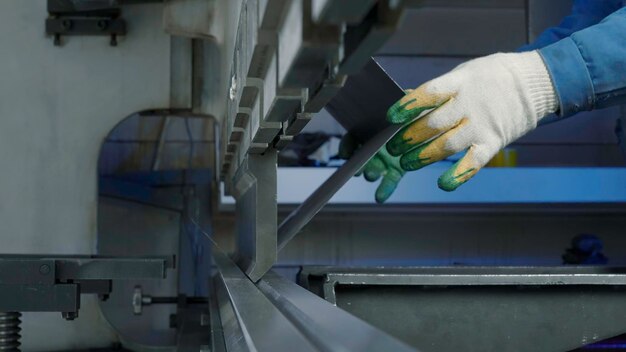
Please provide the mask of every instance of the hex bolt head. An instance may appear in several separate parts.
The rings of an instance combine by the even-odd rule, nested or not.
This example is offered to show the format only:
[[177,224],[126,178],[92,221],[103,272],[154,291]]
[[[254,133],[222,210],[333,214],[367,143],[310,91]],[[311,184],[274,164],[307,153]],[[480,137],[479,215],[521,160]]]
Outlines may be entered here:
[[50,266],[46,264],[42,264],[39,268],[39,270],[40,274],[45,275],[49,274],[51,270]]
[[142,313],[142,305],[143,307],[142,299],[143,297],[142,290],[141,286],[137,285],[139,286],[135,286],[133,293],[132,300],[133,314],[136,315],[141,315]]

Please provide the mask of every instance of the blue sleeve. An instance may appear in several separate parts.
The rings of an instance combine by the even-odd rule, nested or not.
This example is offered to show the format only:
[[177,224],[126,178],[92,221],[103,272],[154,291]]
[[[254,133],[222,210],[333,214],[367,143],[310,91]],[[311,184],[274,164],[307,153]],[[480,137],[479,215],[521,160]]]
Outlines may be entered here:
[[541,48],[567,37],[576,32],[596,24],[612,13],[623,7],[623,0],[574,0],[572,7],[571,14],[564,18],[558,26],[549,28],[540,34],[535,41],[518,49],[518,51],[529,51]]
[[559,115],[563,117],[571,116],[577,112],[626,103],[626,8],[622,8],[595,25],[574,33],[570,36],[539,50],[551,76],[559,101],[560,108]]

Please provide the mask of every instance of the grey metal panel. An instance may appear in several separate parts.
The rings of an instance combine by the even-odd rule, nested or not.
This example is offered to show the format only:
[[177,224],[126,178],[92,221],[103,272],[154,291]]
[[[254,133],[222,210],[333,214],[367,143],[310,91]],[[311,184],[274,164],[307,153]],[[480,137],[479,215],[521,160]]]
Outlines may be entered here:
[[192,39],[180,37],[172,37],[171,50],[171,61],[170,65],[171,69],[170,78],[170,108],[175,108],[188,109],[192,108],[192,79],[193,73],[192,62],[193,58],[192,43]]
[[278,89],[276,92],[273,100],[268,108],[268,112],[265,117],[265,120],[269,122],[283,122],[297,112],[301,111],[302,102],[307,94],[308,94],[306,90],[296,89]]
[[277,154],[275,150],[271,150],[263,154],[249,154],[236,179],[236,209],[238,216],[237,240],[238,244],[237,261],[240,266],[253,281],[257,280],[269,270],[276,260],[277,207],[276,202],[276,182]]
[[53,284],[57,280],[99,280],[122,279],[145,278],[160,279],[165,277],[166,269],[174,267],[173,257],[128,257],[120,258],[101,256],[83,256],[79,255],[69,256],[39,255],[0,255],[0,284]]
[[322,208],[343,185],[362,168],[365,163],[402,127],[398,125],[389,125],[384,118],[387,108],[404,95],[402,89],[372,60],[364,69],[362,73],[350,78],[346,84],[331,103],[329,111],[349,131],[354,131],[364,144],[360,149],[309,197],[280,224],[278,231],[278,249],[282,249]]
[[210,338],[212,351],[217,352],[226,352],[226,346],[224,338],[224,332],[220,318],[219,306],[218,305],[217,294],[215,289],[216,283],[213,281],[211,286],[212,288],[208,297],[209,301],[210,334]]
[[444,267],[437,266],[433,267],[416,267],[352,268],[348,269],[323,267],[317,268],[313,267],[303,270],[302,275],[316,275],[320,273],[326,277],[325,285],[333,285],[367,283],[369,285],[410,285],[439,286],[452,285],[456,286],[487,285],[499,285],[503,286],[520,285],[542,286],[549,285],[626,285],[626,268],[620,267],[595,267],[585,266],[539,267],[533,266],[487,267],[474,266]]
[[477,3],[465,1],[457,6],[446,6],[444,1],[442,6],[421,6],[407,10],[402,23],[398,29],[378,52],[378,54],[409,55],[473,56],[480,56],[502,51],[513,51],[518,47],[527,43],[526,12],[522,1],[515,1],[522,6],[502,6],[484,7]]
[[222,253],[214,251],[214,258],[219,270],[216,280],[216,287],[219,303],[220,317],[227,351],[291,351],[295,349],[299,351],[315,351],[316,349],[305,337],[239,269]]
[[[562,204],[547,203],[543,204],[439,204],[364,206],[334,204],[326,207],[303,228],[302,232],[279,253],[279,264],[341,265],[345,266],[374,265],[396,266],[401,265],[559,265],[564,251],[570,244],[572,237],[584,231],[599,235],[604,243],[605,252],[613,265],[626,265],[626,238],[623,233],[626,226],[626,206],[622,204]],[[215,217],[216,232],[215,237],[221,247],[231,251],[234,245],[231,234],[235,225],[233,214],[225,211]],[[286,216],[295,208],[291,205],[279,205],[279,215]]]
[[[135,287],[140,285],[144,293],[155,296],[176,296],[183,285],[178,283],[188,272],[180,272],[181,268],[189,268],[182,261],[179,248],[182,219],[181,213],[172,209],[181,209],[183,201],[180,197],[180,189],[171,188],[154,192],[164,197],[170,197],[158,206],[142,204],[106,197],[100,197],[99,206],[98,239],[98,252],[103,255],[116,256],[150,255],[176,256],[178,263],[176,263],[177,270],[170,270],[166,279],[113,280],[113,289],[108,300],[98,303],[103,317],[114,330],[125,346],[133,349],[153,347],[163,348],[176,346],[176,332],[169,327],[169,316],[176,313],[176,307],[172,305],[154,305],[147,309],[140,315],[133,314],[132,299]],[[166,203],[171,208],[163,208]]]
[[108,295],[111,291],[111,279],[161,279],[165,277],[165,269],[173,265],[172,258],[109,258],[90,256],[68,256],[64,257],[27,255],[2,255],[0,259],[0,303],[0,311],[7,312],[60,312],[76,314],[80,305],[80,295],[89,293],[103,295]]
[[395,79],[386,72],[383,66],[374,59],[370,59],[366,65],[359,73],[349,77],[343,87],[327,105],[326,110],[349,132],[356,136],[361,143],[365,143],[389,125],[386,119],[386,114],[389,107],[404,95],[402,88],[396,83]]
[[[0,162],[3,166],[0,188],[4,205],[0,211],[0,221],[3,225],[2,253],[17,253],[91,254],[95,250],[97,198],[97,163],[102,141],[118,122],[137,111],[167,107],[170,99],[170,37],[162,31],[162,3],[124,5],[123,16],[132,30],[113,48],[108,45],[108,39],[103,37],[68,37],[61,48],[53,46],[52,40],[44,35],[43,22],[47,16],[45,1],[0,1],[0,13],[9,14],[0,24],[0,41],[4,48],[0,54],[0,74],[3,78],[0,84]],[[24,335],[22,348],[27,351],[80,349],[107,345],[117,340],[112,329],[101,317],[95,301],[83,300],[81,310],[82,319],[79,323],[62,321],[57,313],[41,314],[25,314],[23,318]]]
[[[412,345],[426,351],[568,351],[593,342],[625,333],[626,292],[607,287],[558,288],[554,286],[535,290],[508,286],[486,289],[475,287],[456,287],[452,289],[435,288],[418,292],[397,286],[372,290],[369,294],[359,290],[347,290],[338,296],[338,305],[349,312],[373,324]],[[374,312],[379,312],[377,321]],[[380,312],[385,312],[386,318]]]
[[41,258],[42,259],[33,258],[30,260],[26,260],[17,256],[14,259],[9,256],[2,256],[0,259],[0,285],[40,284],[45,285],[50,285],[54,284],[56,276],[56,266],[53,260]]
[[179,307],[176,313],[176,329],[178,333],[177,339],[176,352],[204,352],[215,351],[208,349],[211,342],[211,335],[205,331],[209,328],[210,320],[208,307],[204,306],[200,307],[192,305],[191,306]]
[[354,155],[344,164],[316,190],[297,208],[282,221],[278,229],[278,250],[280,251],[324,206],[340,188],[364,166],[385,144],[403,126],[399,125],[393,125],[388,127],[369,140],[366,144],[356,151]]
[[294,325],[298,327],[317,348],[322,351],[414,351],[414,349],[395,339],[383,332],[328,303],[311,293],[273,272],[269,272],[256,286],[289,318]]
[[483,351],[487,350],[508,351],[544,351],[569,350],[602,339],[626,332],[626,268],[592,267],[424,267],[419,268],[363,268],[359,269],[317,268],[304,269],[302,276],[314,290],[342,308],[414,346],[427,351]]
[[[5,312],[77,312],[80,305],[79,299],[80,293],[78,284],[61,284],[59,285],[0,285],[0,311]],[[57,319],[61,320],[60,315]]]
[[370,57],[382,47],[396,31],[399,26],[404,15],[404,9],[400,6],[398,1],[379,1],[374,8],[361,23],[351,26],[347,26],[344,38],[345,42],[344,47],[345,57],[338,70],[339,74],[356,74],[366,65]]
[[168,258],[161,257],[149,258],[142,257],[132,258],[78,258],[71,260],[56,260],[57,275],[58,279],[65,280],[95,280],[100,279],[104,280],[115,279],[127,280],[138,279],[162,279],[166,277],[166,269],[174,267],[173,256]]
[[301,132],[308,123],[313,117],[311,113],[299,113],[291,120],[284,126],[285,132],[286,135],[293,136]]
[[336,24],[340,24],[344,23],[353,24],[362,21],[365,16],[373,7],[376,1],[374,0],[343,0],[339,1],[317,0],[312,1],[312,17],[315,22],[324,22]]
[[[213,255],[218,271],[215,278],[216,300],[219,307],[219,326],[212,328],[216,348],[221,351],[223,342],[227,351],[356,351],[413,351],[413,349],[370,325],[348,314],[295,284],[273,272],[269,272],[255,286],[226,256],[219,248],[215,246]],[[212,314],[218,309],[213,305]]]

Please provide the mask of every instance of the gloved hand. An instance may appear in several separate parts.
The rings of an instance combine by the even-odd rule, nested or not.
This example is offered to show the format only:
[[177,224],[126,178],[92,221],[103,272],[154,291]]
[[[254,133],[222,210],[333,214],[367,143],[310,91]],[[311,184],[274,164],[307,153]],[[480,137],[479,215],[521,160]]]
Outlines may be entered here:
[[416,170],[466,149],[466,154],[438,179],[439,188],[448,191],[454,190],[474,176],[499,150],[536,127],[541,118],[558,109],[557,97],[548,72],[538,51],[524,53],[500,53],[472,60],[460,65],[447,74],[430,81],[411,91],[389,109],[387,117],[391,123],[403,124],[416,119],[399,131],[387,144],[387,149],[392,156],[401,156],[400,164],[404,171]]
[[[377,203],[383,203],[391,196],[405,172],[400,166],[399,161],[400,158],[392,156],[387,152],[386,148],[382,148],[375,156],[371,158],[356,176],[363,174],[367,181],[373,182],[383,177],[375,193],[375,198]],[[349,159],[360,146],[359,142],[350,133],[346,133],[343,137],[340,143],[338,156],[343,159]]]

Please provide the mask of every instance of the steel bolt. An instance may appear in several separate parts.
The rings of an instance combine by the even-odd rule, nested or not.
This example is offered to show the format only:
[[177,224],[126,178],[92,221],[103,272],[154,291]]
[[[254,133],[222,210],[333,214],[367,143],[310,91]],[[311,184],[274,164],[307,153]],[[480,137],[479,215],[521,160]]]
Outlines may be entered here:
[[51,270],[49,265],[45,264],[44,264],[40,266],[39,269],[40,274],[45,275],[49,274]]
[[141,315],[142,314],[143,298],[142,290],[141,286],[135,286],[133,293],[132,300],[133,314],[137,315]]

